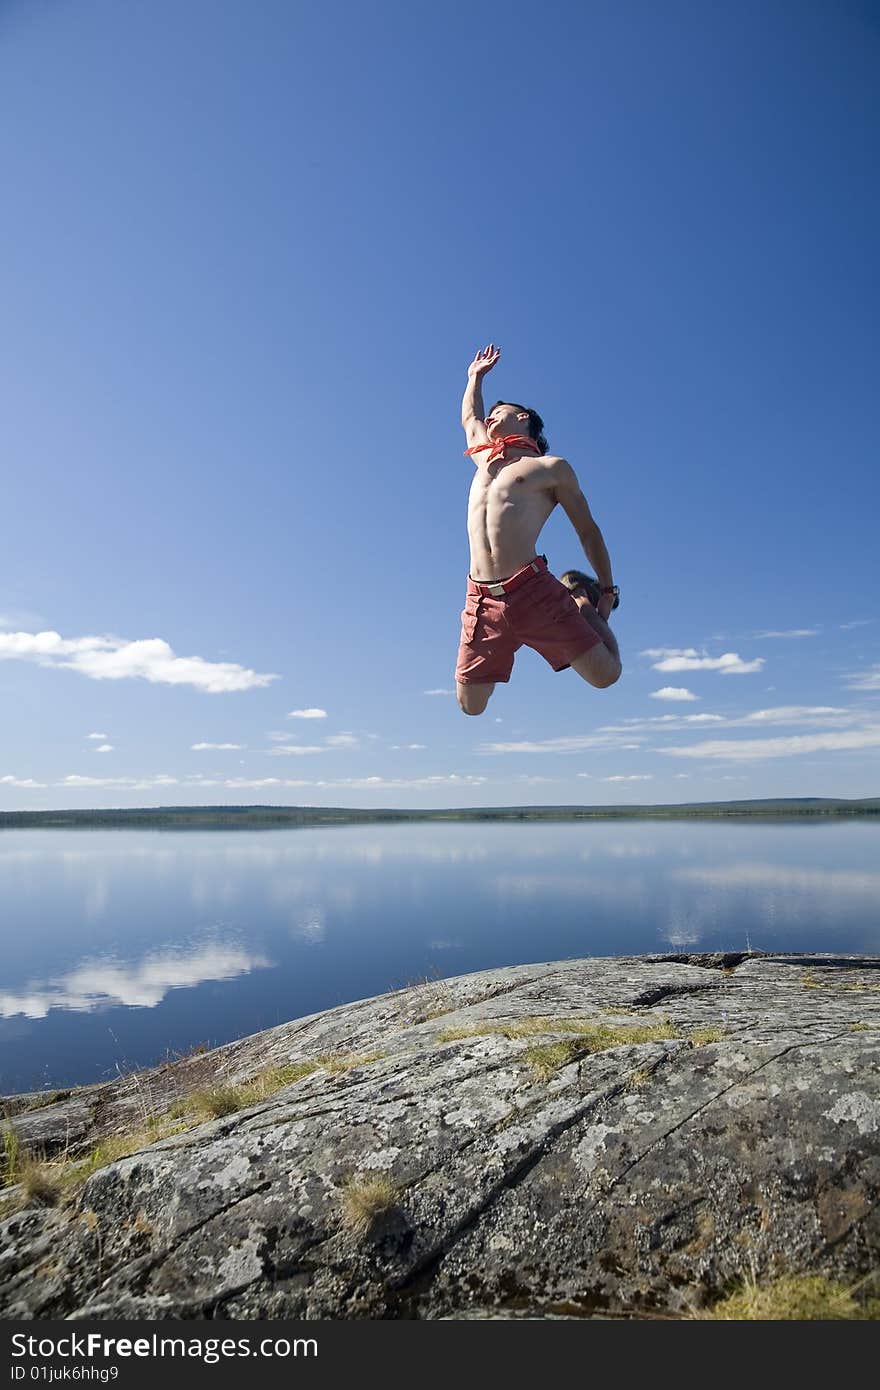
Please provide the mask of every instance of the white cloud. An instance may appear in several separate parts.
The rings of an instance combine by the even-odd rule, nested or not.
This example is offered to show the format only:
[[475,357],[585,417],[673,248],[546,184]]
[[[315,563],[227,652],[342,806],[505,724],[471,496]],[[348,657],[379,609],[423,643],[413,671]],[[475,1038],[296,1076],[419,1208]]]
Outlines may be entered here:
[[869,619],[855,620],[845,623],[839,625],[841,630],[851,630],[861,626],[869,625],[875,621],[875,619],[871,618]]
[[98,753],[107,753],[113,750],[113,745],[108,743],[104,743],[99,746],[94,750]]
[[288,785],[278,778],[272,777],[258,779],[241,777],[221,779],[212,779],[203,777],[198,779],[188,779],[183,785],[187,787],[223,787],[236,790],[252,789]]
[[161,774],[139,778],[122,777],[102,778],[87,775],[69,774],[55,785],[67,788],[94,788],[120,790],[146,790],[178,784],[178,779],[165,774]]
[[260,674],[233,663],[207,661],[200,657],[178,657],[163,639],[153,638],[130,641],[121,638],[89,636],[67,640],[52,630],[37,633],[17,632],[0,634],[0,659],[28,660],[45,667],[72,670],[95,680],[137,678],[153,683],[192,686],[211,694],[265,686],[279,677],[272,674]]
[[638,717],[625,720],[620,725],[600,726],[600,732],[632,735],[637,730],[647,730],[656,733],[658,726],[674,728],[686,728],[699,724],[717,723],[726,724],[730,722],[722,716],[708,713],[690,715],[668,714],[660,716]]
[[863,673],[852,677],[846,682],[849,688],[857,690],[880,690],[880,664],[875,664],[869,672]]
[[[389,778],[378,775],[355,778],[329,779],[286,779],[278,784],[291,789],[316,788],[324,789],[367,790],[430,788],[440,786],[467,787],[479,787],[488,781],[487,777],[451,773],[434,775],[418,778]],[[228,782],[211,785],[232,785]]]
[[651,698],[666,701],[674,701],[687,702],[696,701],[699,697],[686,688],[666,686],[659,689],[651,693]]
[[325,740],[325,744],[330,747],[337,748],[350,748],[357,747],[359,741],[356,736],[349,733],[341,733],[337,735],[328,736]]
[[712,670],[726,675],[751,673],[761,670],[764,664],[764,658],[757,658],[747,663],[738,653],[728,652],[718,657],[711,657],[692,648],[684,649],[659,648],[661,649],[645,649],[641,654],[652,658],[652,669],[665,672]]
[[440,774],[413,779],[389,778],[374,776],[363,778],[340,779],[330,782],[319,782],[310,785],[337,787],[347,787],[353,789],[364,789],[385,788],[398,789],[424,787],[432,787],[444,785],[473,787],[483,785],[488,779],[482,776],[454,774]]
[[[149,775],[139,778],[126,777],[104,778],[71,774],[53,785],[67,789],[92,789],[122,791],[141,791],[176,786],[184,791],[200,789],[257,790],[269,788],[292,789],[310,788],[352,790],[428,788],[444,786],[478,787],[488,781],[487,777],[453,773],[413,778],[389,778],[378,775],[333,779],[296,779],[273,777],[258,778],[238,777],[215,778],[199,775],[179,779],[165,774]],[[13,778],[0,778],[0,784],[7,782],[17,785],[26,785]]]
[[25,779],[21,779],[11,775],[0,776],[0,785],[10,785],[18,788],[35,789],[40,789],[45,788],[47,784],[41,783],[29,778]]
[[92,732],[87,735],[87,739],[101,741],[108,739],[110,736],[106,733]]
[[846,723],[864,723],[865,711],[825,706],[781,706],[754,711],[738,718],[706,713],[685,715],[674,714],[626,719],[620,725],[600,726],[600,732],[632,733],[637,730],[659,732],[668,729],[684,729],[708,723],[729,727],[781,724],[829,726],[838,727]]
[[731,724],[796,724],[801,723],[805,724],[835,722],[842,720],[862,719],[865,715],[840,707],[815,706],[781,706],[755,711],[738,720],[731,720]]
[[[489,743],[478,745],[477,752],[488,754],[513,753],[573,753],[599,748],[630,749],[638,748],[642,741],[630,742],[621,742],[620,738],[600,733],[597,734],[562,737],[540,741],[528,741],[503,743]],[[630,730],[626,730],[626,737],[631,739]]]
[[456,693],[454,689],[435,688],[423,691],[423,694],[427,696],[440,696],[453,695]]
[[741,740],[711,740],[684,747],[659,748],[654,751],[669,755],[693,758],[709,758],[738,761],[752,761],[820,752],[853,750],[880,747],[880,726],[865,729],[765,739]]
[[648,649],[643,649],[640,654],[652,659],[660,659],[680,656],[683,657],[695,657],[699,655],[698,651],[694,648],[681,649],[677,648],[650,648]]
[[313,707],[293,710],[287,714],[286,718],[311,719],[322,719],[327,718],[327,711],[320,708]]
[[304,755],[324,753],[328,751],[325,745],[313,746],[290,744],[283,744],[268,750],[272,756],[280,756],[289,755],[300,756]]
[[612,783],[633,782],[653,780],[653,774],[648,774],[644,775],[616,775],[603,777],[598,780]]
[[793,630],[771,630],[758,632],[753,635],[754,640],[769,639],[792,638],[805,638],[815,636],[819,634],[820,629],[795,629]]
[[247,746],[234,743],[222,743],[200,742],[190,746],[192,751],[222,751],[226,750],[235,751],[240,751]]

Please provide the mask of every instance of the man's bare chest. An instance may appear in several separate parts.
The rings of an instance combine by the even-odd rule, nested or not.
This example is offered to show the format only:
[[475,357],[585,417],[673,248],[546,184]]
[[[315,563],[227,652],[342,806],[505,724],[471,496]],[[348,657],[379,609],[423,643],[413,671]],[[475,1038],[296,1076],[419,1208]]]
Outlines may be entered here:
[[516,506],[532,506],[537,502],[547,505],[553,502],[552,491],[546,475],[546,469],[535,467],[534,460],[524,459],[478,469],[473,479],[470,492],[470,505],[490,508]]

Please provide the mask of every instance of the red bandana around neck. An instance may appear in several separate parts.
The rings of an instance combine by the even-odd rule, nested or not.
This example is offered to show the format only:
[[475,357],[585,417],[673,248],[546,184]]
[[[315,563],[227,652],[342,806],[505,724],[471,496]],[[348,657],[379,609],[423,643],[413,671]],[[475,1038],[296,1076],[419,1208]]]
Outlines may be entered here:
[[520,434],[506,436],[470,447],[464,451],[465,456],[471,456],[488,449],[490,452],[486,461],[490,464],[504,457],[507,449],[514,447],[530,450],[539,456],[542,451],[535,440],[529,436]]

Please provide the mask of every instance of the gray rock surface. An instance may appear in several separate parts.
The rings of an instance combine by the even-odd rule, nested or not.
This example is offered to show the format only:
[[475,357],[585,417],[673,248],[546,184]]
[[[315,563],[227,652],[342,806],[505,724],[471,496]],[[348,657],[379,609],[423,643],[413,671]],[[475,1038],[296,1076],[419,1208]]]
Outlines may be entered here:
[[[94,1172],[71,1202],[56,1208],[29,1203],[0,1221],[0,1314],[8,1318],[431,1318],[685,1315],[722,1294],[737,1278],[818,1272],[851,1285],[877,1268],[880,1239],[880,958],[736,956],[594,958],[509,968],[428,984],[328,1011],[109,1086],[78,1090],[32,1110],[33,1098],[9,1098],[5,1106],[22,1146],[71,1154],[136,1124],[146,1101],[157,1112],[197,1084],[244,1082],[265,1067],[320,1060],[323,1065],[258,1104],[174,1136]],[[666,1023],[669,1036],[597,1050],[572,1021],[629,1029]],[[355,1200],[366,1179],[378,1179],[371,1211],[357,1210]]]

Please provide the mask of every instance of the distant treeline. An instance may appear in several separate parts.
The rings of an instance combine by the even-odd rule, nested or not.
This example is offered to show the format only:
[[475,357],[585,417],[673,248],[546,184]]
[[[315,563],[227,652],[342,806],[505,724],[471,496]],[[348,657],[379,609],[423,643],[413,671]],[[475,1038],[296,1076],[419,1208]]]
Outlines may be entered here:
[[285,806],[150,807],[129,809],[0,812],[0,828],[86,828],[90,827],[189,828],[253,828],[412,822],[474,822],[737,818],[769,818],[782,819],[839,816],[880,816],[880,798],[845,800],[818,798],[793,798],[639,806],[516,806],[428,810],[359,809]]

